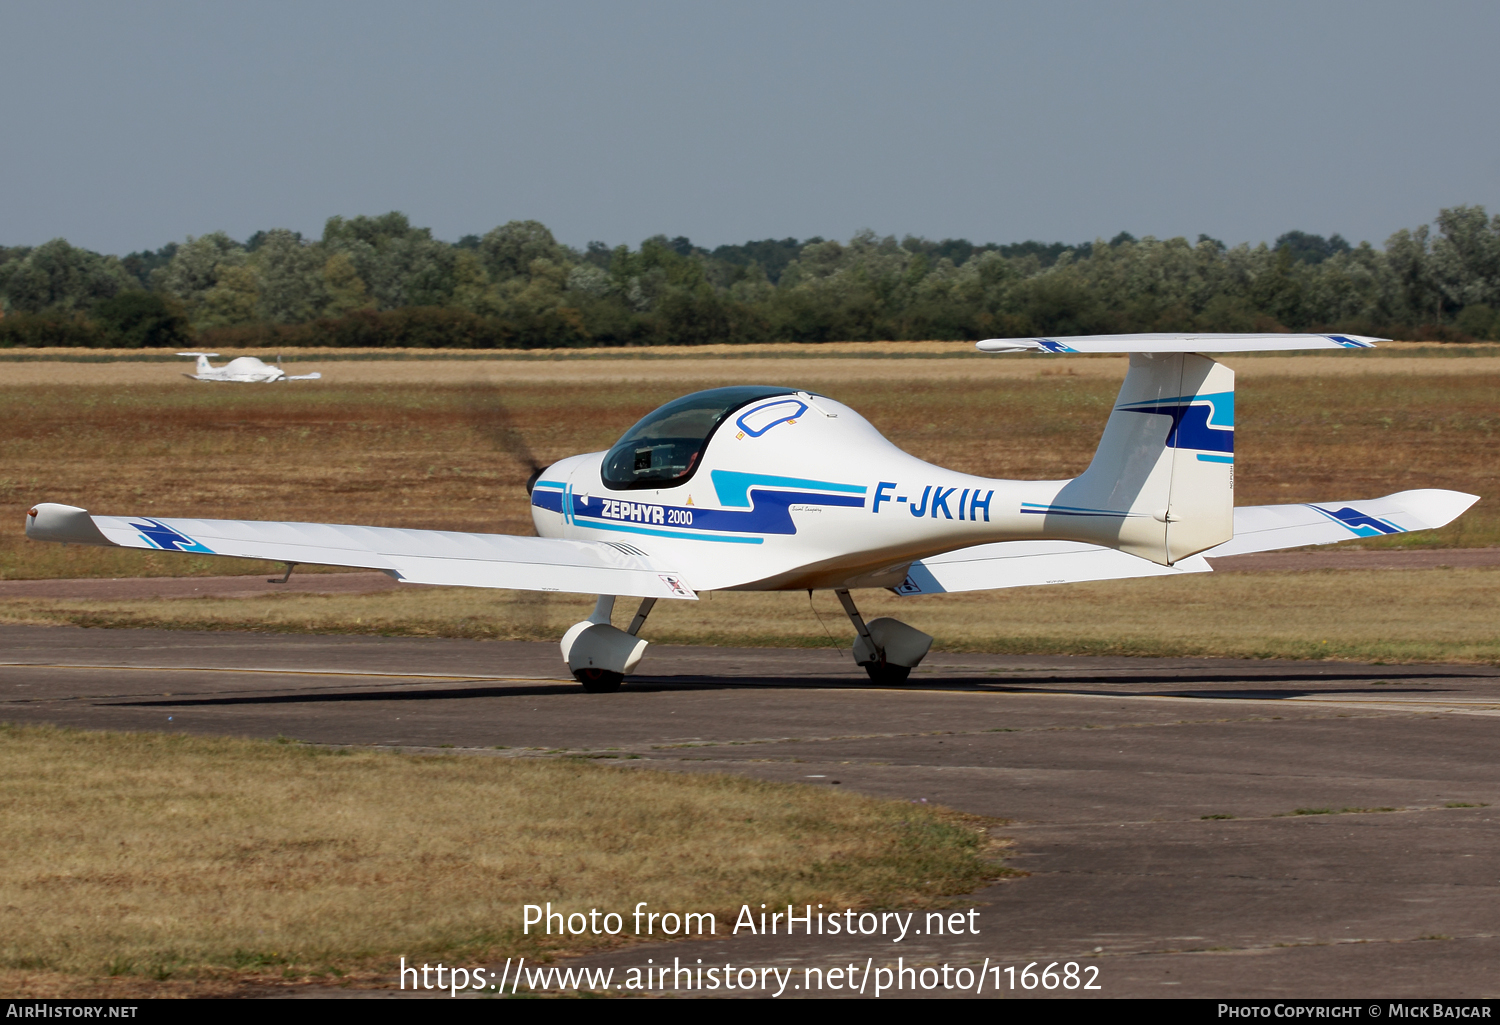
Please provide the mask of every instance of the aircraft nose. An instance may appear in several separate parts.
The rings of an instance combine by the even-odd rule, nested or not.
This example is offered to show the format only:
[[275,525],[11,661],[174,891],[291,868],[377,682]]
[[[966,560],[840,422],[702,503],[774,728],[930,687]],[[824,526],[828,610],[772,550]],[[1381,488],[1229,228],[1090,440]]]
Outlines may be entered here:
[[532,493],[535,485],[542,475],[544,468],[540,467],[536,467],[526,479],[525,488],[529,497]]

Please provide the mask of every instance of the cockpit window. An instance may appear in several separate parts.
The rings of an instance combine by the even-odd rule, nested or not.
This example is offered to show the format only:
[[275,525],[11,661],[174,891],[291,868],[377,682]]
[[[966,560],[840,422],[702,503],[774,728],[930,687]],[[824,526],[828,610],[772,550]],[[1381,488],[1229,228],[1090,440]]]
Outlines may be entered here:
[[735,410],[762,398],[794,393],[795,389],[772,386],[733,386],[702,391],[682,397],[659,408],[638,422],[617,442],[604,459],[602,475],[607,486],[617,489],[674,487],[692,476],[714,431]]

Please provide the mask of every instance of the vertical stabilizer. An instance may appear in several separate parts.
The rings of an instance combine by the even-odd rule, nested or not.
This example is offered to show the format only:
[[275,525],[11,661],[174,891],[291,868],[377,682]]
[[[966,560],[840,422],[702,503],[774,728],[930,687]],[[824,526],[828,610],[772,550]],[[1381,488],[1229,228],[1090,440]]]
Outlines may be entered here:
[[214,370],[208,358],[220,355],[216,353],[187,352],[180,352],[176,355],[190,357],[196,357],[195,372],[199,375],[208,374]]
[[1090,468],[1060,491],[1047,513],[1048,534],[1105,545],[1167,566],[1233,537],[1233,371],[1202,355],[1133,353],[1130,368]]

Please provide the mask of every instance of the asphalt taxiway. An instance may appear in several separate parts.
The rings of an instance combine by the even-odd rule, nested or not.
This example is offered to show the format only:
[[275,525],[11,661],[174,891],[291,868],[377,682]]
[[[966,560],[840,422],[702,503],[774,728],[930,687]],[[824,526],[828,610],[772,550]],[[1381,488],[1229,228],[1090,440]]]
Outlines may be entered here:
[[100,729],[169,730],[479,753],[492,757],[586,755],[620,766],[733,773],[942,805],[1007,820],[994,834],[1011,842],[1007,864],[1026,873],[958,901],[979,911],[979,934],[957,937],[727,937],[616,951],[580,962],[623,967],[655,960],[786,967],[881,964],[1043,966],[1054,960],[1099,966],[1100,996],[1497,996],[1492,966],[1500,950],[1500,781],[1495,752],[1500,719],[1500,669],[1481,666],[1397,666],[1275,661],[932,655],[904,688],[874,688],[840,651],[652,647],[641,675],[615,695],[589,695],[561,676],[555,644],[0,626],[0,720]]

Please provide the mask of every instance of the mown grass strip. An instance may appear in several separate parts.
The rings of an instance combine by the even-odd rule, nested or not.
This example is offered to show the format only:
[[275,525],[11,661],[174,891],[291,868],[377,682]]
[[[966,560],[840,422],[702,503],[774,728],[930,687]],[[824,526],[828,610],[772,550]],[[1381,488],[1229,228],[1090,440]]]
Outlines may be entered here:
[[603,766],[581,759],[427,756],[181,735],[96,733],[41,727],[0,726],[0,770],[7,782],[0,859],[0,984],[28,975],[157,980],[296,979],[390,972],[397,958],[462,963],[583,948],[585,938],[522,936],[521,905],[548,902],[565,913],[596,908],[624,913],[644,899],[657,911],[715,911],[723,933],[742,903],[924,907],[972,889],[1006,871],[986,857],[986,819],[821,788]]

